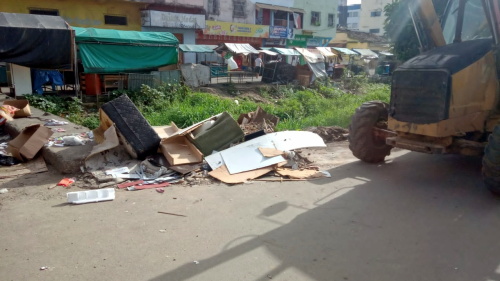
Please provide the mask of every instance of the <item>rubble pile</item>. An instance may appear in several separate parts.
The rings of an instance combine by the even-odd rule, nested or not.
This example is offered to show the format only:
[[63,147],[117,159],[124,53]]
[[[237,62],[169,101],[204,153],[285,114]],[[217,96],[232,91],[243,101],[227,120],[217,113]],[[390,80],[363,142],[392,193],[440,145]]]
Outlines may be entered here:
[[185,128],[178,128],[174,122],[167,126],[151,127],[127,96],[124,95],[103,105],[100,109],[100,126],[92,132],[73,136],[51,137],[54,131],[64,132],[64,121],[46,120],[46,125],[35,125],[26,127],[20,135],[9,142],[6,151],[9,157],[25,163],[34,158],[43,145],[60,146],[80,145],[91,142],[95,144],[85,160],[81,174],[73,178],[64,178],[55,187],[87,189],[87,191],[68,192],[68,202],[77,204],[115,199],[115,190],[136,191],[146,189],[154,189],[159,193],[164,193],[166,187],[173,184],[190,186],[210,184],[214,182],[222,182],[228,184],[237,184],[252,180],[266,180],[270,181],[301,180],[329,177],[328,172],[323,172],[303,155],[300,149],[312,147],[325,147],[325,141],[337,140],[346,133],[338,128],[317,127],[310,131],[289,131],[275,132],[275,128],[279,121],[278,117],[268,113],[259,107],[255,111],[240,115],[238,120],[233,119],[226,111]]
[[346,141],[349,133],[348,130],[337,126],[331,126],[329,127],[312,127],[305,129],[308,131],[318,134],[326,143],[330,142],[339,141]]

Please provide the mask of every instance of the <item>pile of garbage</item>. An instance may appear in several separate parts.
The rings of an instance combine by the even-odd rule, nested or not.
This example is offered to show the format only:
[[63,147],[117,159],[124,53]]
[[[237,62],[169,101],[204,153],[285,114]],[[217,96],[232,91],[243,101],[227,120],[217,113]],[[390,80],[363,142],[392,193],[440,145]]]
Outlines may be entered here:
[[[259,107],[255,111],[242,114],[236,121],[226,111],[185,128],[180,128],[173,122],[167,126],[151,126],[127,96],[123,95],[103,105],[99,109],[100,126],[92,132],[74,136],[51,138],[53,131],[48,126],[64,125],[58,120],[47,120],[46,126],[34,125],[25,129],[28,139],[37,139],[54,146],[79,145],[89,142],[95,143],[82,168],[82,174],[74,178],[64,178],[58,185],[69,187],[79,187],[91,190],[68,193],[68,201],[72,203],[82,203],[113,199],[116,189],[135,191],[145,189],[154,189],[158,192],[163,192],[165,187],[174,184],[194,185],[207,184],[218,181],[228,184],[237,184],[252,180],[281,181],[306,180],[330,176],[322,171],[301,154],[301,148],[318,147],[325,147],[325,141],[316,133],[305,131],[274,131],[280,119]],[[14,158],[23,161],[34,158],[36,151],[32,150],[30,156],[24,151],[16,151],[16,141],[18,137],[9,142],[8,148]]]
[[150,126],[127,96],[124,95],[103,105],[100,110],[101,126],[94,131],[94,139],[98,143],[87,158],[85,169],[97,179],[96,186],[100,188],[107,187],[106,182],[110,182],[109,177],[120,187],[121,181],[126,184],[135,183],[131,186],[127,185],[127,189],[161,188],[166,184],[182,183],[191,185],[209,183],[214,179],[230,184],[241,183],[272,173],[278,175],[280,179],[291,180],[315,178],[326,176],[315,167],[310,167],[307,159],[294,151],[301,148],[326,146],[321,137],[314,133],[303,131],[294,131],[274,132],[275,128],[279,121],[278,117],[267,113],[260,107],[253,112],[242,114],[236,121],[226,112],[221,113],[183,129],[177,127],[174,122],[167,126]]

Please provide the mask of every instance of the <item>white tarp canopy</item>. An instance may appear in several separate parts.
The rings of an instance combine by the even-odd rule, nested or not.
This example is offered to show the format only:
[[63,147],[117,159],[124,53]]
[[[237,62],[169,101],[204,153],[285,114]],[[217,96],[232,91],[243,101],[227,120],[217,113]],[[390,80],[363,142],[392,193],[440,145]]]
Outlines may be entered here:
[[268,50],[258,50],[260,54],[261,53],[262,53],[273,56],[277,56],[278,54],[278,53]]
[[255,54],[259,54],[259,52],[249,44],[244,44],[228,43],[224,43],[223,45],[216,48],[217,51],[222,50],[226,50],[232,52],[230,53],[247,55],[251,53]]
[[301,54],[295,50],[293,49],[282,48],[272,47],[271,50],[278,53],[282,55],[289,56],[300,56]]
[[297,50],[304,58],[307,62],[312,63],[324,62],[324,59],[320,52],[316,50],[310,50],[303,48],[296,47],[295,50]]
[[333,49],[343,54],[348,55],[357,55],[359,54],[351,50],[346,48],[334,47],[333,48]]
[[295,49],[303,56],[307,63],[314,76],[312,81],[313,81],[317,78],[323,78],[328,77],[327,72],[326,74],[324,59],[322,55],[318,53],[319,54],[315,54],[304,48],[300,48],[296,47]]
[[334,53],[333,54],[330,47],[316,47],[317,51],[318,49],[320,53],[327,58],[332,58],[336,56]]
[[378,58],[378,55],[374,52],[368,49],[353,49],[353,50],[361,55],[361,57],[366,58],[374,59]]

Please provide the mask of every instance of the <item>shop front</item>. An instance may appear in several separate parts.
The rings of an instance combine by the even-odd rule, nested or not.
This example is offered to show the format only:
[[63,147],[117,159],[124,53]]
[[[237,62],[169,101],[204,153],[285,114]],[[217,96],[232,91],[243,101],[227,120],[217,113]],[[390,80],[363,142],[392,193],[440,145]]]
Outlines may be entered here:
[[[201,30],[205,28],[205,14],[195,14],[199,11],[195,10],[190,12],[188,10],[184,13],[154,10],[146,10],[142,12],[142,30],[149,32],[168,32],[173,34],[178,39],[180,44],[196,44],[196,30]],[[179,58],[180,63],[196,63],[196,53],[185,53]]]
[[215,45],[219,45],[223,43],[249,44],[255,48],[259,48],[263,46],[263,39],[269,38],[269,26],[263,25],[246,24],[229,22],[213,21],[206,21],[206,27],[201,31],[197,32],[196,44]]

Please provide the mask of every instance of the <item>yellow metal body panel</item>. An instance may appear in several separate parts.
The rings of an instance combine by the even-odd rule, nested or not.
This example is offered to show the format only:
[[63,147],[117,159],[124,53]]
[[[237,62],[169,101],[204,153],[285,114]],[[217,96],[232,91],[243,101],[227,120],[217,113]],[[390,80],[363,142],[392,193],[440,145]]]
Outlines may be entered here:
[[451,96],[449,110],[449,119],[443,120],[437,123],[427,124],[418,124],[398,121],[389,116],[388,124],[388,128],[393,131],[436,137],[460,136],[467,132],[477,131],[481,131],[485,130],[486,121],[497,102],[498,81],[496,77],[495,60],[492,52],[490,52],[475,63],[456,73],[452,76],[451,91]]
[[[31,9],[55,9],[59,11],[59,15],[65,19],[71,26],[84,27],[90,27],[111,29],[124,30],[132,30],[141,31],[141,10],[145,4],[141,3],[131,2],[123,0],[54,0],[25,0],[21,1],[17,0],[1,0],[0,7],[0,11],[10,13],[29,13]],[[104,23],[104,15],[121,16],[127,17],[127,25],[112,25]]]
[[427,34],[434,43],[435,46],[442,46],[446,45],[446,43],[443,35],[442,28],[437,15],[434,8],[433,2],[430,0],[420,0],[418,8],[419,8],[419,12],[422,22]]

